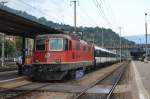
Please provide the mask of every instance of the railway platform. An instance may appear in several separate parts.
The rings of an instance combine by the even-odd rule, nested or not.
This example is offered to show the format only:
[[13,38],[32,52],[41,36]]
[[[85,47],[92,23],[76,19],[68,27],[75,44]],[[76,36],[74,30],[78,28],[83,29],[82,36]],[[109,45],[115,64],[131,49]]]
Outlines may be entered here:
[[17,70],[13,70],[15,71],[10,71],[0,72],[0,82],[3,81],[16,78],[21,76],[18,75],[18,74]]
[[134,79],[136,84],[137,90],[138,90],[136,94],[138,95],[139,99],[150,99],[150,82],[149,84],[150,80],[150,62],[147,63],[139,61],[132,61],[132,64],[134,72]]
[[0,72],[11,71],[17,70],[17,66],[15,62],[5,62],[3,67],[2,65],[1,67],[1,63],[0,66]]

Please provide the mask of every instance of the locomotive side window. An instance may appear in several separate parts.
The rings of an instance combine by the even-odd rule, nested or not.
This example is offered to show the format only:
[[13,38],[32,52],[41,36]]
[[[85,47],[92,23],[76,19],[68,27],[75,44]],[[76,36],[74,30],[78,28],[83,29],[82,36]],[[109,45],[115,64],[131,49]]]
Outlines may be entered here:
[[37,40],[36,41],[36,50],[45,50],[45,39],[39,39]]
[[73,42],[69,41],[69,50],[72,50],[72,43]]
[[66,39],[64,39],[63,44],[64,50],[68,50],[68,40]]
[[51,38],[49,41],[49,50],[54,51],[62,51],[63,49],[63,39],[61,38]]

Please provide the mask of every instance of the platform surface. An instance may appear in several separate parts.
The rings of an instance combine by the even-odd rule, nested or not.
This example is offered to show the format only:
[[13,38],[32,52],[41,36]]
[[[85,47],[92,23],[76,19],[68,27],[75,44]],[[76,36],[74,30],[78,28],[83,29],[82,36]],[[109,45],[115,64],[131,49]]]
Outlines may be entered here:
[[139,93],[139,95],[140,99],[150,99],[150,61],[147,63],[139,61],[133,61],[133,63],[132,61],[135,73],[135,77]]
[[18,76],[17,71],[8,71],[6,72],[0,72],[0,81],[5,80],[11,79],[19,77],[19,74]]

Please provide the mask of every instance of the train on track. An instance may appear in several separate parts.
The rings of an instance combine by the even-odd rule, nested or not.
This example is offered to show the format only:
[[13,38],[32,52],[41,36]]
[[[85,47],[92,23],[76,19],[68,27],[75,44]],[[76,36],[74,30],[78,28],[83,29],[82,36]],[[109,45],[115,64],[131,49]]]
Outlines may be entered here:
[[35,47],[34,50],[32,58],[32,66],[31,64],[32,78],[33,78],[37,80],[59,80],[63,79],[66,75],[71,75],[71,77],[75,77],[76,76],[76,72],[82,70],[83,72],[87,70],[94,69],[98,68],[101,64],[105,64],[114,63],[118,62],[120,58],[119,59],[120,55],[116,53],[103,48],[97,46],[93,44],[85,42],[85,41],[78,39],[75,37],[65,34],[43,34],[45,35],[40,35],[36,36],[34,46]]

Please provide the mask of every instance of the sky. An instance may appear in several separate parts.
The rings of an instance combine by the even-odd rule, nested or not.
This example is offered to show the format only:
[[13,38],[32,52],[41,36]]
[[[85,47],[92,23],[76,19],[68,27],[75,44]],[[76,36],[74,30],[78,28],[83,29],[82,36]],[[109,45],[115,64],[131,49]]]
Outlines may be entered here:
[[[121,27],[122,28],[121,33],[122,36],[143,35],[145,34],[145,13],[147,13],[147,16],[148,26],[150,23],[150,8],[149,3],[150,5],[150,0],[78,0],[77,7],[77,26],[95,27],[96,26],[107,28],[111,28],[113,30],[117,33],[119,33],[119,27]],[[74,25],[74,6],[72,0],[2,0],[8,2],[6,5],[14,9],[25,11],[32,15],[33,15],[39,18],[40,17],[44,17],[48,20],[50,20],[54,22],[68,24],[72,26]],[[148,27],[148,31],[150,30],[149,25]]]

